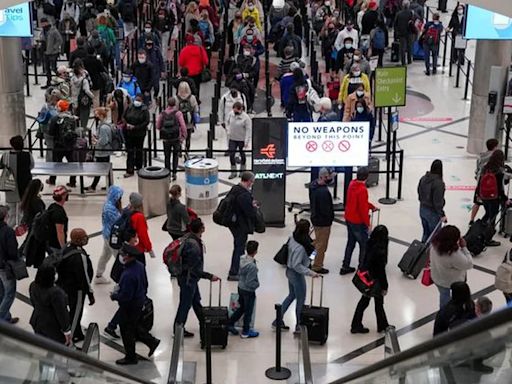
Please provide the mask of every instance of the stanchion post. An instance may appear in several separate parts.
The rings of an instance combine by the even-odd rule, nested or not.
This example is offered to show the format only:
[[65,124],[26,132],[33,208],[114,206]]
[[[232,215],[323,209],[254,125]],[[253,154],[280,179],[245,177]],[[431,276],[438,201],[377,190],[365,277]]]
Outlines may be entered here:
[[403,175],[404,163],[403,165],[404,159],[404,151],[403,149],[399,151],[399,156],[400,166],[398,176],[398,188],[397,199],[400,200],[402,199],[402,189]]
[[388,127],[387,131],[386,154],[386,194],[384,198],[379,199],[379,203],[386,205],[391,205],[396,203],[396,199],[390,197],[390,187],[391,165],[391,140],[392,116],[391,107],[388,107]]
[[286,368],[281,366],[281,338],[282,316],[282,304],[275,304],[276,314],[276,354],[275,359],[276,363],[274,367],[268,368],[265,373],[266,377],[273,380],[287,380],[291,375],[291,371]]
[[213,158],[213,132],[215,128],[216,121],[213,114],[210,114],[209,117],[210,122],[209,124],[209,128],[207,136],[207,157],[209,158]]
[[460,60],[457,60],[457,66],[456,77],[456,81],[455,88],[459,88],[460,79],[461,65]]
[[382,142],[382,136],[383,118],[383,110],[381,106],[379,109],[379,123],[378,138],[378,142]]
[[33,48],[33,56],[32,58],[34,70],[34,83],[35,85],[39,85],[38,77],[37,64],[37,48]]
[[467,66],[466,77],[464,95],[464,100],[468,100],[469,82],[471,67],[471,61],[469,60],[467,60]]
[[443,59],[442,63],[443,69],[443,75],[445,72],[445,70],[444,70],[446,63],[447,48],[448,44],[448,33],[450,32],[445,32],[444,46],[443,51]]
[[30,80],[29,73],[29,50],[26,50],[25,69],[25,74],[26,88],[27,96],[30,96],[30,89],[29,78]]
[[40,157],[42,158],[44,157],[43,144],[43,139],[41,136],[39,139],[39,147]]
[[395,179],[396,167],[396,150],[397,138],[397,134],[396,129],[394,132],[393,130],[392,145],[392,177],[393,181]]
[[449,70],[449,77],[452,77],[453,75],[453,55],[454,51],[453,46],[454,42],[452,40],[451,42],[450,53]]
[[[152,115],[152,120],[153,124],[152,124],[153,148],[153,155],[156,159],[157,157],[157,138],[156,119],[156,115],[154,112]],[[152,146],[148,147],[151,148],[151,147]]]

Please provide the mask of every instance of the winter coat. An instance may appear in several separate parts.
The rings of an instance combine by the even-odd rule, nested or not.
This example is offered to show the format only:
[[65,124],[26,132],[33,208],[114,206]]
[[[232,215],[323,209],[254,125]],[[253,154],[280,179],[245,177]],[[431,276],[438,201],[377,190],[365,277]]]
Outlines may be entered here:
[[[343,121],[347,122],[351,121],[352,117],[354,114],[356,110],[356,103],[358,100],[357,94],[354,92],[350,94],[349,94],[345,100],[344,102],[344,106]],[[371,95],[367,92],[365,92],[363,98],[368,108],[371,108]]]
[[137,61],[133,64],[132,69],[133,75],[136,77],[138,85],[139,85],[142,92],[149,92],[152,88],[155,82],[154,71],[153,67],[154,67],[152,63],[147,61],[145,63],[141,63]]
[[168,106],[164,111],[164,112],[159,114],[157,118],[156,125],[157,130],[161,130],[164,120],[164,113],[167,115],[174,113],[179,127],[180,134],[179,141],[182,142],[186,139],[188,133],[187,130],[187,126],[185,122],[183,114],[176,106],[172,108]]
[[436,316],[433,333],[434,336],[447,331],[463,324],[477,318],[475,308],[472,302],[470,303],[461,305],[456,303],[452,300],[449,301],[447,305],[440,309]]
[[340,104],[344,103],[348,95],[352,93],[355,89],[351,91],[351,88],[356,87],[362,84],[365,92],[370,93],[371,91],[369,79],[365,73],[361,73],[359,77],[355,77],[350,74],[345,75],[341,80],[340,86],[339,99]]
[[[117,87],[122,89],[125,90],[132,100],[136,97],[137,94],[142,93],[141,89],[138,83],[136,78],[132,77],[131,81],[127,82],[125,82],[121,80]],[[124,110],[126,111],[126,107]]]
[[250,141],[251,134],[252,120],[246,112],[243,112],[239,115],[235,115],[234,111],[231,111],[228,115],[226,122],[227,135],[229,140],[236,141],[243,141],[247,146]]
[[309,190],[309,196],[311,211],[311,221],[314,227],[324,227],[331,226],[334,219],[333,199],[327,185],[322,185],[318,184],[318,180],[314,180],[310,185]]
[[234,102],[240,102],[247,109],[247,103],[245,95],[239,91],[237,97],[232,97],[230,91],[226,92],[221,98],[219,105],[219,122],[226,124],[226,121],[229,114],[233,109]]
[[5,221],[1,221],[0,224],[0,243],[2,246],[2,251],[0,254],[0,269],[6,269],[8,260],[18,260],[18,245],[15,233],[13,229],[7,225]]
[[413,12],[409,9],[404,9],[397,13],[395,18],[394,25],[394,30],[395,34],[398,38],[402,37],[406,37],[412,34],[409,26],[409,22],[413,19]]
[[178,65],[188,69],[189,76],[193,77],[201,74],[204,69],[208,63],[208,57],[206,51],[202,46],[194,45],[191,44],[184,47],[181,51],[179,55],[178,61]]
[[239,281],[238,286],[239,289],[246,291],[254,292],[260,285],[258,277],[258,268],[256,262],[254,258],[248,255],[243,255],[240,259]]
[[254,225],[256,218],[256,211],[253,205],[253,197],[251,192],[243,186],[239,184],[232,187],[229,194],[234,196],[233,205],[234,203],[234,212],[236,216],[236,221],[231,227],[236,230],[248,234],[252,234],[254,231]]
[[126,123],[134,127],[130,129],[126,128],[125,134],[129,137],[142,137],[146,135],[147,126],[150,122],[150,117],[148,109],[146,105],[143,105],[139,107],[135,107],[132,103],[128,108],[125,113],[125,119]]
[[108,123],[104,121],[99,123],[97,130],[97,141],[95,147],[96,151],[94,153],[94,158],[100,158],[107,157],[112,155],[112,126]]
[[77,77],[74,73],[71,77],[71,102],[74,106],[79,107],[78,100],[81,88],[92,100],[95,97],[91,90],[91,80],[87,72],[85,70],[84,73]]
[[170,233],[183,235],[186,231],[186,226],[189,224],[190,220],[186,206],[178,200],[171,198],[167,205],[167,231]]
[[102,210],[102,234],[105,240],[110,239],[111,231],[112,227],[117,220],[121,217],[121,213],[117,207],[117,203],[123,194],[123,190],[119,187],[114,185],[108,189],[106,200]]
[[64,249],[62,252],[63,258],[57,266],[57,273],[58,275],[57,284],[69,295],[75,292],[80,291],[87,293],[93,293],[91,283],[93,276],[93,270],[92,263],[89,256],[85,250],[81,247],[69,244]]
[[305,248],[295,240],[293,236],[290,236],[287,243],[288,245],[288,255],[287,268],[292,270],[300,274],[308,276],[313,276],[314,272],[308,268],[310,263],[310,260]]
[[144,264],[136,260],[134,260],[127,264],[126,264],[120,278],[119,285],[119,289],[111,295],[112,300],[118,301],[120,306],[142,305],[146,299],[148,284],[147,276]]
[[131,216],[131,226],[135,231],[139,239],[139,241],[136,247],[140,252],[148,252],[152,251],[152,244],[148,232],[148,227],[146,219],[143,213],[138,211],[134,211]]
[[88,72],[92,82],[91,87],[92,90],[100,90],[104,86],[102,78],[101,73],[106,71],[101,61],[97,58],[95,54],[87,55],[83,60],[84,67]]
[[459,282],[464,282],[466,279],[467,271],[473,268],[472,256],[466,247],[460,248],[456,251],[449,254],[439,254],[436,248],[432,246],[430,249],[430,259],[431,277],[435,284],[445,288],[450,288],[452,283]]
[[62,52],[63,39],[61,35],[57,29],[53,24],[48,32],[43,32],[43,40],[45,43],[45,48],[44,55],[58,55]]
[[370,224],[369,213],[370,209],[375,209],[375,206],[368,201],[368,191],[364,181],[352,180],[348,186],[345,211],[345,219],[352,224],[365,224],[369,228]]
[[367,247],[364,263],[364,268],[369,272],[371,277],[378,282],[381,289],[387,291],[389,287],[385,268],[387,263],[387,249],[380,249],[374,246]]
[[417,188],[419,201],[420,201],[420,207],[428,208],[433,211],[441,217],[445,216],[444,208],[445,202],[444,196],[445,192],[445,184],[440,176],[427,172],[420,180]]
[[191,234],[186,240],[182,250],[182,256],[183,268],[182,277],[195,280],[204,279],[211,280],[212,274],[204,271],[204,246],[202,240],[194,234]]

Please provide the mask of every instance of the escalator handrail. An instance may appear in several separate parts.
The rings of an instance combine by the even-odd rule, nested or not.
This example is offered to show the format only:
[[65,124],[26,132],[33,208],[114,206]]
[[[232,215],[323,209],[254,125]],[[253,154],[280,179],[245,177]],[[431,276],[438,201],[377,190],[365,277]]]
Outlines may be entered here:
[[100,338],[99,331],[99,327],[97,323],[90,323],[88,327],[86,332],[85,337],[82,348],[81,350],[84,354],[89,355],[89,350],[94,341],[93,338],[96,334],[97,336],[96,340],[97,344],[99,344]]
[[512,308],[505,308],[482,318],[467,323],[453,330],[437,336],[432,339],[369,366],[361,369],[340,379],[334,381],[329,384],[338,384],[347,383],[354,380],[359,379],[390,367],[449,345],[484,332],[501,326],[512,321]]
[[[313,384],[313,379],[311,367],[311,362],[309,344],[309,340],[307,327],[303,325],[300,326],[301,331],[300,336],[301,341],[300,342],[301,349],[300,353],[302,354],[302,361],[304,369],[304,376],[305,384]],[[300,370],[300,364],[299,367]]]
[[90,357],[83,353],[67,347],[54,341],[36,334],[31,333],[9,324],[5,322],[0,322],[0,334],[6,337],[47,351],[84,364],[93,367],[97,370],[101,370],[139,384],[154,384],[150,381],[148,381],[132,375],[109,364]]
[[176,325],[174,334],[174,338],[170,366],[168,380],[168,384],[176,384],[179,361],[181,357],[181,350],[183,343],[184,331],[184,327],[181,325]]

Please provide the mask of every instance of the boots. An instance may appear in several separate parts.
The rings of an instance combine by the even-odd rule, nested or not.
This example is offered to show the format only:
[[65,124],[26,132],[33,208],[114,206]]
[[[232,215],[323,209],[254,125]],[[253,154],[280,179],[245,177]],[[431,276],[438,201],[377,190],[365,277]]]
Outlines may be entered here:
[[231,172],[228,178],[229,179],[233,179],[237,177],[237,169],[236,165],[231,165]]
[[241,177],[243,172],[247,171],[246,170],[246,165],[241,165],[240,170],[239,177]]

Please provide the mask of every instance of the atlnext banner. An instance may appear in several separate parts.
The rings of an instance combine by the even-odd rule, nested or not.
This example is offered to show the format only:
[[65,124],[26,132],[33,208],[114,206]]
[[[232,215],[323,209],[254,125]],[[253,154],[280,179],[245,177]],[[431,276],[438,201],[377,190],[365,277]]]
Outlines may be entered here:
[[32,30],[31,26],[32,24],[29,4],[28,2],[0,10],[0,37],[32,37]]
[[285,192],[286,170],[286,137],[287,119],[283,118],[254,118],[252,130],[253,134],[252,141],[252,168],[255,175],[255,182],[253,186],[253,194],[255,199],[260,202],[262,212],[264,216],[266,224],[270,226],[283,227],[285,218]]

